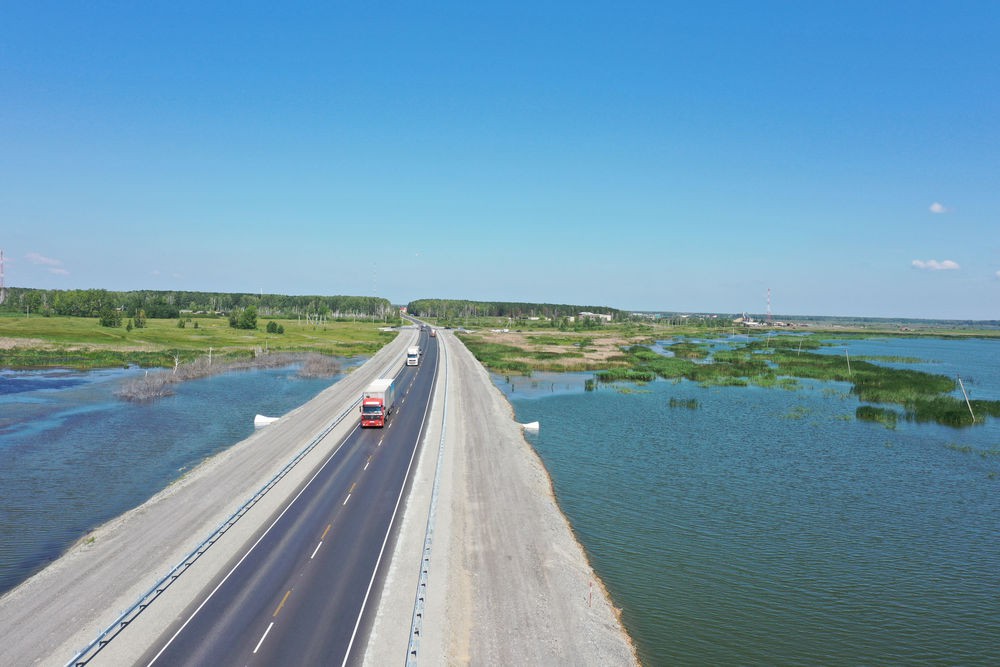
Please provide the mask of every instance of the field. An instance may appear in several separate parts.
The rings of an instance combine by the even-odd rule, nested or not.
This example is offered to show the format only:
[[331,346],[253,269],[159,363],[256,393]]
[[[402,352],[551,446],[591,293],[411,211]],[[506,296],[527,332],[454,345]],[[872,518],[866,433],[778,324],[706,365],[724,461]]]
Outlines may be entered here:
[[147,367],[166,367],[190,361],[209,354],[221,359],[245,359],[265,352],[316,353],[332,356],[347,357],[372,354],[396,336],[394,331],[383,332],[379,322],[308,322],[304,320],[275,320],[284,330],[283,334],[267,333],[265,328],[270,320],[260,319],[257,330],[239,330],[230,327],[227,318],[197,318],[178,320],[148,319],[145,328],[128,330],[124,327],[101,327],[96,319],[76,317],[11,317],[0,317],[0,368],[18,369],[52,367],[95,368],[134,364]]

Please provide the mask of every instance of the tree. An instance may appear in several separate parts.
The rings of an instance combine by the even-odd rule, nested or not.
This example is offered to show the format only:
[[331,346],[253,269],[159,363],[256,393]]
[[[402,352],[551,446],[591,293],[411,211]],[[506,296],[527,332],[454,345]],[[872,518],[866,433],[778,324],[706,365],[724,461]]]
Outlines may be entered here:
[[231,328],[252,330],[257,328],[257,309],[253,304],[243,309],[234,310],[230,316],[229,321]]
[[122,315],[118,310],[109,306],[107,306],[100,310],[99,319],[99,325],[106,327],[121,327]]
[[138,329],[145,328],[146,324],[146,314],[143,309],[139,309],[136,313],[134,319],[134,326]]

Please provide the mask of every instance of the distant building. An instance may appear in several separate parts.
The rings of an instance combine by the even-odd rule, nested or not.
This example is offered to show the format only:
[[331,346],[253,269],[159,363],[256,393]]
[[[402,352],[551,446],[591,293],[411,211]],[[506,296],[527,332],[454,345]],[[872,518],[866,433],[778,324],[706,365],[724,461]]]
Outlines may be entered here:
[[585,311],[578,314],[578,315],[581,320],[588,319],[598,319],[610,323],[613,318],[611,314],[594,313]]

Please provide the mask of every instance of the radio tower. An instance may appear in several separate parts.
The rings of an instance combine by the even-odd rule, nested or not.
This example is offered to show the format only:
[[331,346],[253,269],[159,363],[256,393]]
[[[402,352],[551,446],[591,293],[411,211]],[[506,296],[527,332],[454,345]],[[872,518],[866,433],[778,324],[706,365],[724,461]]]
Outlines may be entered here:
[[4,267],[3,250],[0,250],[0,305],[4,304],[6,299],[6,289],[4,281]]
[[766,316],[767,322],[769,326],[773,324],[773,319],[771,309],[771,288],[768,288],[767,293],[767,307]]

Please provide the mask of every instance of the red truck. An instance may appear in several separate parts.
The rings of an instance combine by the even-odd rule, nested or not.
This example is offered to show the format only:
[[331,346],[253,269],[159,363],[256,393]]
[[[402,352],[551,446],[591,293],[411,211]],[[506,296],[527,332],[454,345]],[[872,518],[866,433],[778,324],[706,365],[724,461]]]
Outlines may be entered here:
[[395,389],[392,378],[380,378],[372,382],[363,393],[360,409],[361,413],[361,427],[384,427],[394,407]]

